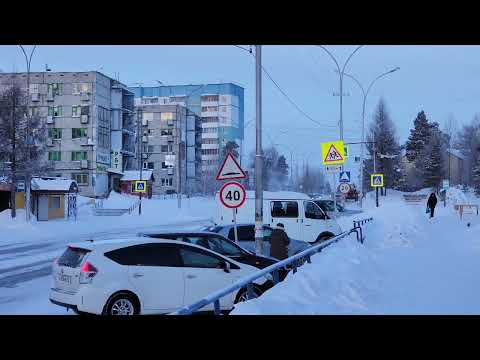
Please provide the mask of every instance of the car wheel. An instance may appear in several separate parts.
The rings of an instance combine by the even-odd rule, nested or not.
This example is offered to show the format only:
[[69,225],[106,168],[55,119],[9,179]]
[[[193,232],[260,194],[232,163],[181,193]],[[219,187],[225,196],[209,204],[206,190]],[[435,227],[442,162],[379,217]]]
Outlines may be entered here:
[[108,302],[105,309],[104,314],[109,316],[126,315],[139,315],[139,306],[138,301],[133,295],[126,293],[118,293],[111,298]]
[[324,235],[319,235],[319,236],[316,241],[315,244],[319,244],[320,243],[328,240],[334,237],[334,235],[330,234],[322,234]]
[[[248,297],[247,289],[245,288],[239,291],[237,295],[234,303],[236,304],[242,302],[249,300]],[[256,286],[254,286],[253,289],[253,298],[257,298],[262,295],[262,291]]]

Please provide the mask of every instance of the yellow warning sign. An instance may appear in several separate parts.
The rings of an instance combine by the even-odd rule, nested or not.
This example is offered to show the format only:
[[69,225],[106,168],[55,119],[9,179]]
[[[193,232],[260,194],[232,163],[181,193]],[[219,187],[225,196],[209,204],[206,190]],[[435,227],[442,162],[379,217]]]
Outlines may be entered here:
[[383,174],[371,174],[371,187],[383,187],[384,185],[384,178]]
[[343,164],[345,161],[345,154],[344,149],[345,151],[344,142],[342,141],[335,141],[333,142],[321,143],[322,151],[322,162],[324,165],[328,165]]

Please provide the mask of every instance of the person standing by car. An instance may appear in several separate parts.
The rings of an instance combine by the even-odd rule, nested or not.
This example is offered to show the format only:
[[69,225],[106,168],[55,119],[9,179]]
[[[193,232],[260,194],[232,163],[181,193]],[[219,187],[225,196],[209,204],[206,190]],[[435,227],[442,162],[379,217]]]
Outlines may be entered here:
[[430,218],[433,218],[434,216],[434,210],[436,206],[437,202],[437,198],[434,192],[432,192],[429,197],[427,204],[427,208],[430,209]]
[[286,259],[288,256],[288,247],[290,243],[290,240],[284,229],[284,225],[282,223],[278,223],[276,227],[272,232],[270,240],[270,256],[276,258],[280,260]]

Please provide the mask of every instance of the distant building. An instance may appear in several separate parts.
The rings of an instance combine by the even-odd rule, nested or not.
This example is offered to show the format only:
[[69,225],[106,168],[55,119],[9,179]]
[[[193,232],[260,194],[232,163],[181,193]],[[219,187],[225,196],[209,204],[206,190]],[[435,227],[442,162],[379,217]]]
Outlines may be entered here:
[[232,83],[224,83],[222,84],[181,85],[146,87],[130,87],[129,89],[135,93],[135,105],[182,105],[197,115],[201,117],[201,171],[211,174],[217,172],[222,155],[222,148],[228,141],[235,141],[239,146],[240,157],[243,151],[244,128],[244,89]]
[[140,180],[147,181],[147,191],[142,196],[147,198],[151,198],[153,194],[153,190],[155,182],[155,179],[151,170],[142,170],[141,175],[139,170],[128,170],[124,172],[124,173],[120,181],[121,185],[121,192],[126,194],[133,195],[138,195],[140,194],[134,191],[134,186],[135,182]]
[[152,171],[156,180],[153,189],[153,194],[168,194],[180,192],[190,194],[199,191],[201,176],[201,122],[200,117],[182,105],[140,105],[136,107],[141,119],[139,129],[141,136],[141,153],[143,169]]
[[[134,95],[120,82],[96,71],[87,72],[30,72],[30,113],[41,117],[46,124],[48,132],[46,161],[50,162],[54,170],[48,175],[76,180],[81,195],[92,197],[104,197],[113,189],[119,190],[121,177],[124,170],[131,168],[135,163]],[[14,83],[26,88],[27,73],[0,73],[0,90],[4,90]]]

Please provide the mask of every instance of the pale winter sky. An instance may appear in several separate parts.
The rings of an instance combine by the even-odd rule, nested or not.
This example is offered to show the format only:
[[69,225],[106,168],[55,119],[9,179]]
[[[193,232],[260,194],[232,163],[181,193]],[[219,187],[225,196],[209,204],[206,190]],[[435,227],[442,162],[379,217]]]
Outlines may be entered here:
[[[480,46],[408,46],[392,45],[388,46],[368,45],[356,52],[346,70],[355,76],[367,87],[369,82],[378,75],[398,66],[401,70],[377,81],[367,100],[367,121],[370,121],[373,110],[380,97],[384,96],[402,143],[406,140],[416,114],[423,109],[429,118],[443,124],[452,113],[459,125],[469,121],[480,108],[477,101],[480,97]],[[43,71],[46,63],[54,71],[80,71],[97,70],[113,77],[115,73],[120,73],[120,80],[129,86],[139,82],[145,85],[157,85],[156,79],[166,84],[188,84],[224,82],[233,81],[245,87],[246,155],[255,145],[254,123],[249,121],[255,116],[255,83],[254,60],[250,54],[231,45],[219,46],[194,45],[190,46],[98,46],[38,46],[32,62],[32,71]],[[308,158],[311,166],[321,166],[320,143],[324,141],[337,140],[339,136],[337,125],[339,117],[339,98],[333,96],[333,92],[338,90],[338,75],[334,72],[335,64],[320,47],[302,45],[265,45],[263,49],[263,64],[275,80],[294,102],[315,120],[330,127],[322,127],[308,120],[286,100],[267,77],[263,78],[263,97],[264,147],[272,143],[283,144],[283,152],[290,158],[288,147],[293,150],[295,159]],[[344,98],[344,124],[346,141],[359,141],[361,137],[361,111],[362,97],[358,86],[349,79],[345,79],[345,92],[351,95]],[[24,58],[18,46],[0,46],[0,67],[4,72],[25,70]],[[342,64],[355,46],[333,46],[328,47]],[[352,156],[359,153],[359,146],[351,145]],[[350,165],[351,170],[358,166]]]

